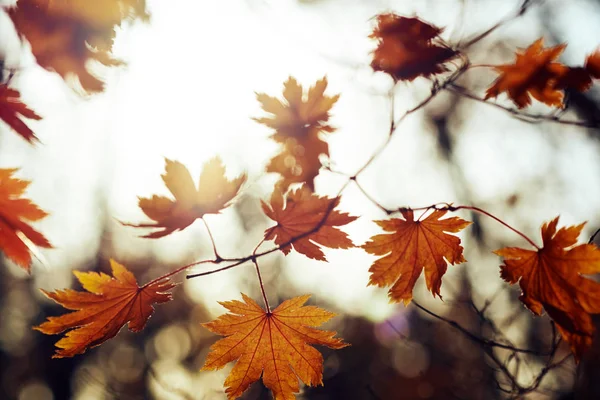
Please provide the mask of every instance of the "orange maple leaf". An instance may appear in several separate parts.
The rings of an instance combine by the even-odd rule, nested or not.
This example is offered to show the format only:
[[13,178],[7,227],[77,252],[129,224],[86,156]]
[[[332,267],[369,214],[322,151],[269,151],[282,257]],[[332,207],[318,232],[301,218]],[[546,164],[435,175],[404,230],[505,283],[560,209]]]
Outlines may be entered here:
[[324,96],[328,83],[326,77],[318,81],[310,88],[305,97],[302,86],[291,76],[284,84],[283,101],[262,93],[257,93],[257,98],[264,111],[273,115],[266,117],[253,119],[275,130],[270,138],[283,145],[281,152],[271,160],[267,167],[267,172],[279,173],[282,177],[280,183],[281,190],[285,191],[291,183],[307,183],[310,188],[314,190],[314,179],[318,174],[321,167],[320,155],[329,156],[328,144],[320,138],[320,133],[332,133],[335,129],[328,122],[332,106],[337,102],[339,95],[331,96]]
[[48,214],[28,199],[21,197],[31,182],[19,179],[12,176],[18,169],[0,169],[0,248],[8,258],[30,273],[31,256],[29,246],[33,245],[45,248],[53,248],[43,234],[33,229],[28,223],[45,218]]
[[[283,194],[276,188],[271,196],[270,205],[261,201],[263,210],[268,217],[278,223],[265,231],[265,240],[274,240],[277,245],[284,245],[280,250],[287,255],[292,248],[312,259],[326,261],[325,256],[318,245],[325,246],[331,248],[344,249],[354,247],[354,245],[347,235],[335,227],[345,225],[355,220],[357,217],[335,210],[339,203],[340,198],[331,199],[318,196],[304,186],[289,192],[284,202]],[[294,238],[298,238],[288,245]]]
[[443,276],[447,269],[447,263],[454,264],[465,262],[460,238],[454,235],[450,235],[444,232],[458,232],[472,223],[457,217],[440,219],[446,214],[447,210],[436,210],[423,220],[414,221],[413,210],[402,210],[403,219],[397,218],[388,220],[374,221],[384,230],[393,233],[375,235],[361,247],[368,253],[384,257],[377,259],[369,270],[371,274],[369,284],[383,287],[394,284],[389,291],[390,300],[396,302],[402,301],[407,305],[412,299],[412,292],[415,284],[424,269],[427,287],[434,296],[440,296],[440,289]]
[[600,47],[594,51],[596,52],[589,55],[586,60],[585,68],[594,79],[600,79]]
[[389,74],[396,80],[404,80],[411,81],[420,76],[427,77],[449,70],[442,64],[456,56],[457,52],[445,45],[439,36],[443,29],[435,27],[417,18],[404,17],[391,13],[377,15],[377,25],[369,37],[378,40],[377,48],[373,52],[373,59],[371,65],[374,71],[382,71]]
[[197,219],[202,217],[206,214],[216,214],[229,205],[240,189],[246,178],[244,174],[230,181],[225,176],[225,169],[220,158],[215,157],[204,164],[197,189],[187,168],[179,162],[166,159],[165,172],[162,177],[165,184],[175,199],[156,195],[150,198],[139,198],[139,206],[146,215],[156,222],[147,224],[123,224],[129,226],[147,228],[164,228],[144,236],[146,238],[159,238],[167,235],[177,230],[182,230],[187,227]]
[[592,83],[584,69],[570,68],[554,60],[562,53],[567,45],[563,44],[548,48],[543,48],[543,38],[540,38],[527,48],[516,53],[516,59],[514,64],[499,65],[494,67],[501,74],[488,90],[487,88],[485,99],[496,97],[504,91],[519,109],[531,105],[531,97],[550,106],[563,107],[563,89],[570,88],[581,91],[588,89]]
[[293,400],[299,389],[298,378],[310,386],[322,385],[323,356],[310,345],[319,345],[337,349],[348,346],[342,339],[334,338],[336,332],[319,330],[311,327],[319,326],[336,315],[315,306],[303,306],[311,295],[306,295],[286,300],[271,312],[265,312],[259,305],[246,295],[242,294],[244,301],[233,300],[219,303],[232,312],[223,315],[211,322],[202,325],[210,331],[226,337],[213,344],[202,370],[218,370],[231,361],[238,360],[225,381],[226,393],[229,399],[238,398],[254,382],[262,377],[263,383],[273,392],[275,400]]
[[26,140],[31,143],[37,138],[32,130],[22,121],[21,117],[23,117],[35,120],[39,120],[42,118],[20,101],[20,93],[16,90],[10,88],[5,84],[0,84],[0,120],[2,120]]
[[519,282],[522,292],[520,299],[534,314],[541,315],[543,308],[556,323],[562,336],[570,345],[575,356],[578,360],[591,345],[594,328],[590,314],[600,313],[600,284],[582,276],[582,274],[594,274],[600,272],[600,250],[593,244],[575,245],[585,223],[557,230],[558,216],[549,223],[545,223],[541,229],[543,247],[537,250],[528,250],[511,247],[496,250],[494,253],[504,258],[504,263],[501,267],[501,275],[503,279],[512,284]]
[[145,0],[96,0],[92,2],[81,0],[62,1],[42,0],[19,0],[16,6],[8,9],[8,13],[13,22],[18,33],[30,43],[32,52],[40,66],[51,71],[55,71],[65,79],[74,76],[78,78],[83,89],[90,92],[98,92],[103,90],[103,82],[89,72],[85,65],[91,60],[96,61],[106,66],[119,65],[123,63],[113,58],[111,54],[116,27],[121,25],[124,20],[147,19]]
[[133,274],[122,265],[111,259],[112,277],[103,273],[73,271],[86,292],[68,289],[52,292],[42,291],[46,296],[68,309],[76,311],[57,317],[48,317],[47,321],[33,328],[45,334],[59,334],[66,330],[70,330],[55,345],[59,348],[52,358],[70,357],[83,353],[88,349],[97,346],[114,337],[127,322],[131,331],[138,332],[143,329],[154,310],[153,304],[164,303],[172,299],[171,294],[166,292],[176,286],[167,279],[154,280],[140,288]]

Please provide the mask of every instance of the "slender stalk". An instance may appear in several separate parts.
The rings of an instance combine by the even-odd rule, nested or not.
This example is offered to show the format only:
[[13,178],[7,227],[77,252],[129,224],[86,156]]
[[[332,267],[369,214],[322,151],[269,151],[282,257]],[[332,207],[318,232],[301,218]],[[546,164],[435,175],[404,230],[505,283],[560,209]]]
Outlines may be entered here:
[[198,261],[193,263],[182,266],[170,272],[158,277],[147,283],[142,287],[146,287],[168,278],[181,272],[193,266],[209,263],[214,263],[212,264],[219,263],[215,260],[201,260],[203,261]]
[[429,206],[414,208],[403,208],[408,209],[415,211],[420,210],[424,210],[426,211],[431,209],[440,210],[446,210],[454,212],[460,210],[468,210],[477,212],[486,216],[493,219],[504,226],[520,236],[538,250],[542,249],[531,239],[526,235],[517,229],[513,227],[499,218],[488,212],[478,207],[465,205],[454,206],[448,203],[437,203]]
[[201,219],[205,226],[209,236],[212,246],[215,257],[215,260],[217,260],[217,262],[222,259],[217,250],[215,241],[211,231],[204,217],[201,218]]
[[499,218],[484,210],[478,207],[472,206],[459,206],[457,207],[452,207],[451,211],[463,209],[468,210],[475,211],[488,217],[493,219],[514,232],[520,236],[528,242],[534,247],[538,250],[542,249],[531,239],[526,235],[520,231],[510,225]]
[[251,261],[253,261],[259,282],[260,287],[264,302],[266,310],[267,310],[267,314],[271,314],[271,311],[268,300],[266,294],[260,270],[257,259],[255,258]]

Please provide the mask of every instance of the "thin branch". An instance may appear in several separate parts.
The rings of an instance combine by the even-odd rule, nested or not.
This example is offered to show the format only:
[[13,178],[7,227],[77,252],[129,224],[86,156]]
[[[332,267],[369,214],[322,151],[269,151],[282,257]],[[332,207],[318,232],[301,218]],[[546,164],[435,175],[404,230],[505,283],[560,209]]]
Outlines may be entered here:
[[442,202],[423,207],[402,207],[398,209],[399,211],[406,210],[411,210],[415,211],[420,210],[428,210],[432,209],[437,210],[447,210],[452,212],[460,210],[468,210],[475,211],[495,220],[496,221],[520,236],[537,249],[540,250],[540,247],[531,239],[526,235],[517,229],[513,227],[499,218],[488,212],[478,207],[474,206],[465,205],[453,206],[451,203]]
[[463,51],[480,41],[504,25],[525,14],[529,8],[537,2],[542,2],[539,0],[523,0],[522,4],[516,12],[504,18],[491,27],[485,31],[468,40],[465,44],[459,45],[458,48]]
[[535,124],[537,123],[548,122],[564,125],[592,128],[596,128],[600,127],[600,121],[593,121],[571,120],[563,119],[561,114],[556,115],[548,114],[534,114],[525,112],[515,108],[505,106],[498,103],[489,101],[472,93],[463,87],[455,84],[451,84],[445,89],[466,98],[470,99],[504,110],[523,122]]
[[260,270],[257,259],[255,257],[252,261],[255,266],[256,273],[258,278],[261,291],[265,306],[267,313],[268,314],[272,313],[271,312],[270,306],[267,298]]
[[213,252],[215,257],[215,261],[220,262],[218,261],[222,259],[217,250],[216,244],[214,238],[210,229],[204,217],[200,218],[204,224],[208,233],[212,246]]
[[460,324],[453,320],[448,319],[435,313],[428,309],[422,306],[418,303],[412,299],[413,304],[420,309],[431,316],[443,322],[444,322],[458,330],[472,340],[482,345],[483,346],[496,347],[516,352],[523,353],[539,355],[539,352],[532,350],[527,349],[523,349],[483,338],[476,335],[460,325]]

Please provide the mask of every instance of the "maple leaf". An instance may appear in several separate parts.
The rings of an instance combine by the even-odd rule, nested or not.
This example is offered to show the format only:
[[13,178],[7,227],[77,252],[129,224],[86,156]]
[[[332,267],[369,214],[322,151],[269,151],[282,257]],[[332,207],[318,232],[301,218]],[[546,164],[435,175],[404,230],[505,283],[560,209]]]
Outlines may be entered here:
[[531,104],[531,97],[550,106],[563,107],[563,94],[562,90],[566,87],[573,87],[579,90],[586,90],[592,82],[587,80],[581,70],[574,70],[560,63],[554,61],[563,51],[567,45],[563,44],[548,48],[543,48],[543,38],[540,38],[527,48],[516,53],[516,59],[514,64],[499,65],[494,67],[501,74],[491,87],[487,89],[485,99],[496,97],[504,91],[519,109],[523,108]]
[[600,47],[594,51],[596,52],[589,55],[586,60],[585,68],[594,79],[600,79]]
[[305,97],[302,86],[291,76],[284,84],[283,101],[262,93],[257,93],[257,99],[261,104],[263,110],[272,116],[252,119],[275,130],[270,138],[283,145],[281,152],[270,161],[266,168],[267,172],[275,172],[281,175],[280,187],[284,192],[291,183],[307,183],[310,188],[314,190],[314,179],[318,174],[321,167],[320,155],[329,156],[328,144],[320,138],[320,133],[330,133],[336,130],[328,122],[332,106],[337,102],[339,95],[331,96],[324,95],[328,82],[325,76],[311,87]]
[[86,65],[91,59],[106,66],[122,65],[121,61],[115,59],[110,55],[115,35],[115,27],[120,26],[124,20],[147,19],[145,0],[96,0],[92,2],[81,0],[64,0],[60,1],[44,0],[19,0],[16,6],[8,9],[8,13],[13,22],[18,33],[30,43],[31,50],[39,65],[48,70],[55,71],[64,79],[74,76],[78,78],[83,89],[89,92],[98,92],[103,90],[103,82],[88,71]]
[[522,292],[520,299],[534,314],[541,315],[543,308],[556,323],[563,337],[570,345],[576,359],[580,359],[583,353],[591,346],[594,329],[590,314],[600,313],[600,284],[582,276],[582,274],[594,274],[600,272],[600,250],[593,244],[575,245],[585,223],[557,230],[558,216],[550,222],[543,225],[541,231],[544,246],[536,251],[512,247],[496,250],[494,253],[504,258],[504,263],[501,267],[501,277],[512,285],[518,282]]
[[284,202],[283,194],[277,188],[273,191],[269,205],[261,201],[263,211],[271,219],[278,223],[265,231],[265,240],[274,240],[277,245],[283,245],[298,237],[291,245],[282,246],[281,251],[287,255],[292,248],[312,259],[326,261],[325,256],[318,245],[331,248],[344,249],[355,247],[347,235],[336,227],[345,225],[355,220],[357,217],[335,210],[339,203],[340,198],[331,199],[318,196],[304,186],[289,192]]
[[230,181],[225,176],[225,169],[220,158],[216,156],[204,164],[197,189],[187,168],[179,162],[166,159],[165,173],[161,176],[165,184],[174,197],[174,200],[164,196],[155,195],[150,198],[139,198],[139,206],[146,215],[156,222],[147,224],[123,224],[129,226],[147,228],[161,228],[163,229],[144,236],[146,238],[159,238],[167,235],[177,230],[182,230],[187,227],[197,219],[202,217],[206,214],[216,214],[229,205],[246,179],[246,175],[244,174]]
[[427,77],[444,72],[448,70],[443,64],[456,56],[457,52],[443,44],[439,36],[443,29],[435,27],[417,18],[409,18],[390,13],[377,15],[377,25],[369,37],[378,40],[377,48],[373,52],[373,59],[371,65],[374,71],[382,71],[389,74],[396,80],[404,80],[411,81],[420,76]]
[[133,274],[122,265],[111,259],[112,277],[103,273],[73,271],[86,292],[67,289],[53,292],[41,291],[48,297],[67,309],[76,311],[57,317],[48,317],[47,321],[33,328],[45,334],[58,334],[70,330],[55,345],[59,348],[52,358],[70,357],[83,353],[88,349],[99,345],[115,336],[126,323],[132,332],[138,332],[143,329],[154,310],[153,304],[164,303],[172,299],[171,294],[166,292],[176,286],[167,279],[159,279],[139,287]]
[[0,248],[8,258],[30,273],[31,256],[29,246],[33,245],[45,248],[53,248],[45,236],[31,227],[28,223],[45,218],[48,214],[28,199],[22,197],[30,182],[25,180],[17,179],[12,176],[18,169],[0,169]]
[[37,138],[32,130],[22,121],[21,116],[27,118],[35,120],[39,120],[42,118],[20,101],[20,93],[16,90],[10,88],[5,84],[0,84],[0,120],[2,120],[26,140],[31,143]]
[[323,357],[312,345],[326,346],[333,349],[339,349],[349,345],[338,338],[334,338],[336,332],[319,330],[311,327],[318,326],[332,318],[334,314],[315,306],[303,306],[311,295],[306,295],[286,300],[271,312],[265,312],[259,305],[246,295],[242,294],[243,301],[234,300],[219,303],[231,312],[202,325],[212,332],[226,337],[218,341],[212,345],[202,370],[218,370],[231,361],[237,361],[224,383],[229,400],[237,398],[254,382],[262,377],[263,383],[273,392],[275,400],[295,400],[294,393],[299,392],[298,378],[310,386],[322,385]]
[[403,301],[406,306],[412,299],[412,292],[415,284],[424,269],[427,287],[435,297],[440,295],[441,280],[447,269],[447,263],[454,264],[465,262],[460,238],[454,235],[450,235],[444,232],[457,233],[472,223],[457,217],[440,219],[446,214],[447,210],[436,210],[423,220],[414,221],[413,210],[401,210],[404,219],[398,218],[387,220],[374,221],[384,230],[393,233],[375,235],[361,247],[369,253],[380,256],[369,269],[371,273],[369,285],[376,285],[382,287],[393,285],[389,291],[390,300],[397,302]]

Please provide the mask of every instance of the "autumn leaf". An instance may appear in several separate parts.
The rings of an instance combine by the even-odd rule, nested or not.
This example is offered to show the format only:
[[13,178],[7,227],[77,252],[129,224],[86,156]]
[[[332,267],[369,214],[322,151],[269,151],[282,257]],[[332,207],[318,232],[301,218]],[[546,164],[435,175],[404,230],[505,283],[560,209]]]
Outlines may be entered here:
[[[318,245],[344,250],[355,246],[346,234],[337,228],[354,221],[357,217],[335,210],[339,203],[340,198],[331,199],[318,196],[304,186],[289,192],[284,201],[282,193],[276,188],[271,196],[270,205],[261,202],[264,213],[278,224],[265,230],[265,240],[274,240],[276,244],[282,246],[281,251],[287,255],[292,248],[312,259],[326,261],[325,256]],[[288,245],[294,238],[298,238]]]
[[415,221],[412,209],[401,211],[403,218],[396,218],[388,220],[375,221],[382,229],[390,233],[375,235],[361,247],[369,253],[383,257],[376,260],[369,270],[371,274],[369,284],[381,287],[393,285],[389,291],[390,300],[396,302],[402,301],[407,305],[412,299],[412,292],[415,284],[424,269],[427,287],[435,297],[440,295],[441,280],[447,269],[447,263],[454,264],[465,262],[460,238],[445,232],[457,233],[472,223],[457,217],[441,219],[448,211],[442,210],[436,210],[424,219]]
[[49,215],[28,199],[21,197],[31,182],[12,177],[18,169],[0,169],[0,248],[4,252],[5,256],[30,273],[31,256],[30,251],[32,246],[37,246],[45,248],[53,248],[45,236],[31,227],[28,222],[38,221]]
[[586,60],[585,68],[594,79],[600,79],[600,47],[594,51],[596,52],[589,55]]
[[516,59],[514,64],[499,65],[494,67],[501,74],[498,78],[486,92],[485,99],[494,98],[505,91],[518,108],[525,108],[531,104],[531,97],[549,106],[563,107],[563,89],[569,88],[579,91],[587,90],[591,84],[591,80],[585,68],[571,68],[555,61],[564,50],[567,45],[563,44],[548,48],[543,48],[543,38],[540,38],[527,48],[516,53]]
[[389,74],[396,80],[404,80],[411,81],[420,76],[426,77],[448,71],[444,63],[455,57],[457,52],[445,45],[439,36],[442,30],[419,19],[404,17],[391,13],[377,15],[377,25],[369,37],[377,40],[377,47],[373,52],[373,59],[371,65],[374,71],[382,71]]
[[280,188],[284,191],[293,183],[305,183],[314,191],[314,179],[318,174],[321,167],[320,154],[329,157],[329,146],[319,135],[332,132],[336,129],[328,124],[331,108],[337,101],[340,95],[330,96],[324,96],[328,83],[326,77],[316,82],[305,95],[302,86],[292,76],[284,83],[283,100],[261,93],[257,93],[257,98],[265,112],[272,115],[253,119],[275,130],[271,138],[282,145],[281,152],[271,160],[267,167],[267,172],[273,172],[281,175]]
[[570,345],[576,359],[580,358],[591,345],[594,328],[590,314],[600,313],[600,284],[581,276],[600,272],[600,251],[594,244],[576,244],[584,224],[563,228],[557,230],[558,216],[549,223],[545,223],[541,229],[543,247],[536,250],[529,250],[512,247],[496,250],[494,253],[504,258],[504,263],[501,267],[501,277],[511,284],[519,283],[522,290],[521,300],[535,315],[541,315],[543,308],[556,323],[562,336]]
[[298,378],[310,386],[322,385],[323,371],[323,356],[310,345],[320,345],[335,349],[339,349],[349,345],[338,338],[334,338],[336,332],[319,330],[312,327],[321,325],[332,318],[335,314],[314,306],[303,306],[310,296],[306,295],[286,300],[271,312],[265,312],[259,305],[246,295],[242,294],[243,301],[234,300],[219,303],[231,312],[202,325],[212,332],[226,337],[218,341],[212,345],[202,370],[218,370],[233,361],[237,361],[224,383],[228,399],[238,398],[254,382],[262,377],[263,383],[273,392],[275,400],[293,400],[299,391]]
[[73,271],[86,292],[67,289],[53,292],[41,291],[48,297],[67,309],[76,311],[57,317],[48,317],[47,321],[33,328],[45,334],[59,334],[68,331],[55,345],[59,348],[52,358],[70,357],[83,353],[88,349],[99,345],[115,336],[126,323],[132,332],[138,332],[143,329],[154,310],[153,305],[170,301],[172,296],[168,291],[176,286],[167,279],[154,280],[140,288],[133,274],[122,265],[111,259],[112,277],[103,273]]
[[32,130],[25,124],[21,118],[23,117],[35,120],[39,120],[42,118],[20,101],[20,93],[16,90],[10,88],[5,84],[0,84],[0,120],[2,120],[27,141],[31,143],[37,138]]
[[246,175],[244,174],[230,181],[225,176],[225,169],[220,158],[215,157],[204,164],[197,188],[187,168],[179,162],[166,159],[165,172],[162,176],[164,183],[173,195],[174,200],[168,197],[155,195],[150,198],[139,198],[139,206],[146,215],[156,222],[145,224],[123,224],[127,226],[146,228],[163,228],[142,237],[149,238],[159,238],[167,235],[177,230],[183,230],[197,219],[202,217],[206,214],[216,214],[231,204],[233,199],[246,179]]
[[64,79],[76,76],[85,92],[99,92],[103,90],[103,82],[88,71],[87,65],[89,61],[95,61],[106,66],[120,65],[122,62],[113,58],[111,54],[116,28],[126,20],[147,19],[145,0],[96,0],[92,2],[81,0],[56,1],[48,0],[19,0],[16,6],[8,9],[8,13],[13,22],[18,33],[30,43],[31,50],[39,65],[48,70],[55,71]]

